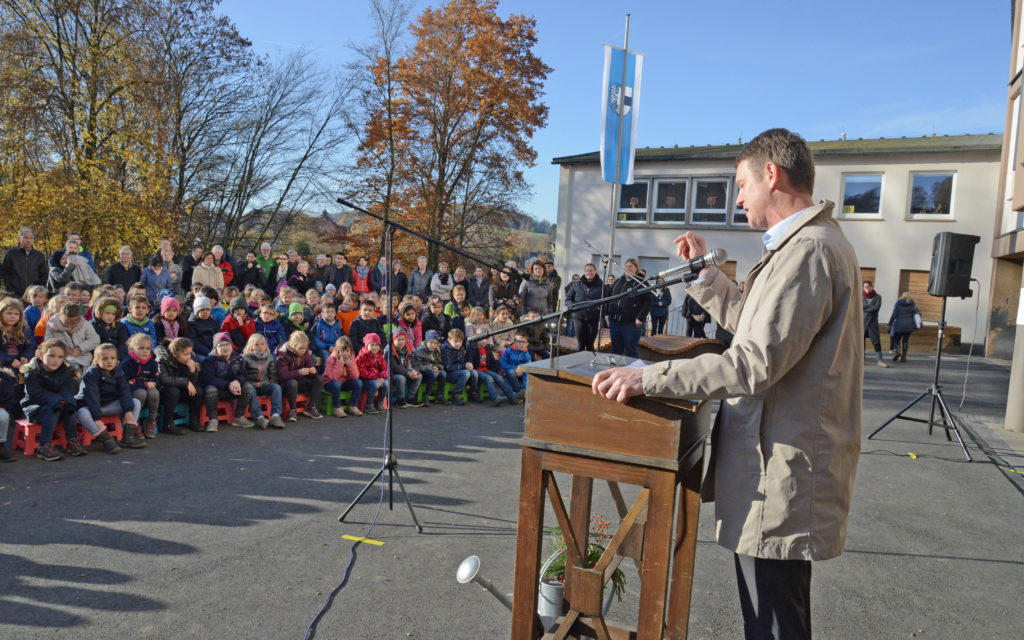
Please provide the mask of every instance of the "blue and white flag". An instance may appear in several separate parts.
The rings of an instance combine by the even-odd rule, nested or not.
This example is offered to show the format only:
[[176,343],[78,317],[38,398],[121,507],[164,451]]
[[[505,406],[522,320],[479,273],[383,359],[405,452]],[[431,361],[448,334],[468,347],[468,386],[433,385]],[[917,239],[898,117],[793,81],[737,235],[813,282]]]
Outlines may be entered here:
[[[625,184],[633,184],[633,168],[636,142],[643,55],[632,52],[627,52],[621,48],[604,45],[604,79],[602,98],[602,135],[600,151],[603,177],[606,182]],[[616,152],[621,126],[621,151]],[[618,174],[616,174],[615,160],[618,154],[619,160]],[[625,63],[625,77],[622,71]]]

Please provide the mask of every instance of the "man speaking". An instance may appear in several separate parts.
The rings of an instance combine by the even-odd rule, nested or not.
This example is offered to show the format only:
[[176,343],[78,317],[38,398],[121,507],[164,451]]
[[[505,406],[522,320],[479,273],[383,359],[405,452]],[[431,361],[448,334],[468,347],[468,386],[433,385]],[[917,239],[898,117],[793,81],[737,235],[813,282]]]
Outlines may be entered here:
[[[742,149],[736,164],[737,202],[747,213],[750,227],[767,230],[763,237],[765,253],[747,276],[743,293],[716,267],[707,268],[686,291],[735,338],[726,352],[655,364],[642,369],[617,368],[601,372],[592,380],[594,393],[621,402],[638,395],[690,399],[724,399],[712,432],[710,466],[702,487],[702,500],[714,500],[718,544],[734,552],[746,638],[811,638],[810,597],[811,561],[837,557],[843,549],[860,445],[863,334],[859,266],[853,249],[832,216],[833,203],[813,204],[814,161],[803,138],[782,128],[762,132]],[[690,232],[675,239],[678,255],[687,260],[707,253],[706,240]]]

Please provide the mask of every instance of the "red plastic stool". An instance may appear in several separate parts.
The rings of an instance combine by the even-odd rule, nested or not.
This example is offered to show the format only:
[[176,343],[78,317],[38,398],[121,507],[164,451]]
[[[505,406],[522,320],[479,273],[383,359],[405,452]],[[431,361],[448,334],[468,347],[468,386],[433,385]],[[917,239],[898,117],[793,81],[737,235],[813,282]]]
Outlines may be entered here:
[[[234,421],[232,404],[232,401],[223,400],[218,402],[216,419],[220,422],[229,425]],[[205,426],[208,421],[207,411],[205,403],[201,407],[199,419],[199,424]]]
[[[41,425],[31,422],[27,419],[20,419],[15,422],[16,426],[12,446],[13,450],[22,449],[26,455],[33,455],[39,446],[39,438],[41,434]],[[66,447],[66,440],[63,425],[59,422],[52,435],[52,444],[55,446]]]
[[[310,401],[308,394],[300,393],[296,395],[296,411],[301,412],[306,409]],[[284,417],[288,415],[290,411],[290,406],[286,398],[284,399],[282,409]]]
[[[116,415],[102,416],[97,423],[104,425],[106,429],[116,440],[121,441],[123,438],[123,430],[121,418]],[[78,431],[79,440],[83,447],[89,447],[96,438],[85,429],[80,427]]]

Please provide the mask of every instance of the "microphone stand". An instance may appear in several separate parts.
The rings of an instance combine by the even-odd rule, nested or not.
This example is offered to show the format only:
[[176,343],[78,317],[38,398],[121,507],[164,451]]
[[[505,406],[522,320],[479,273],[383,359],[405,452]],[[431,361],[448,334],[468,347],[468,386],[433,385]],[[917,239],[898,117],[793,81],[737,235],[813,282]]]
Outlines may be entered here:
[[[396,479],[418,533],[423,533],[423,528],[417,518],[410,499],[398,472],[398,461],[394,454],[393,441],[393,415],[395,403],[392,399],[391,359],[389,356],[386,360],[387,370],[387,408],[385,416],[386,449],[384,459],[381,466],[356,497],[338,518],[339,522],[343,522],[348,514],[378,480],[382,479],[384,472],[388,472],[388,502],[389,510],[393,510],[394,500],[393,484]],[[384,222],[384,245],[386,262],[388,266],[392,265],[393,239],[395,229],[399,226],[392,222],[389,216],[381,218]],[[393,316],[391,289],[389,279],[391,272],[385,274],[388,293],[385,305],[385,311],[390,321]],[[388,349],[393,349],[392,339],[393,329],[387,331]],[[367,403],[374,401],[368,396]]]

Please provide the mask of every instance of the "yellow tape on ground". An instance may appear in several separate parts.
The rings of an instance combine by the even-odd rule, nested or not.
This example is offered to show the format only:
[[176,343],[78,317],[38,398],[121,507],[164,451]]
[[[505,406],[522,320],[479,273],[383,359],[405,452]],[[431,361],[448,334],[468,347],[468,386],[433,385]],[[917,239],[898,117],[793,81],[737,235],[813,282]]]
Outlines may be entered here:
[[1024,471],[1022,471],[1008,467],[1003,466],[999,466],[999,468],[1008,471],[1022,475],[1024,475]]
[[914,453],[909,451],[907,455],[912,459],[914,459],[916,460],[918,456]]
[[347,534],[342,536],[342,539],[359,542],[363,542],[369,544],[377,546],[383,546],[383,542],[367,538],[348,535]]

